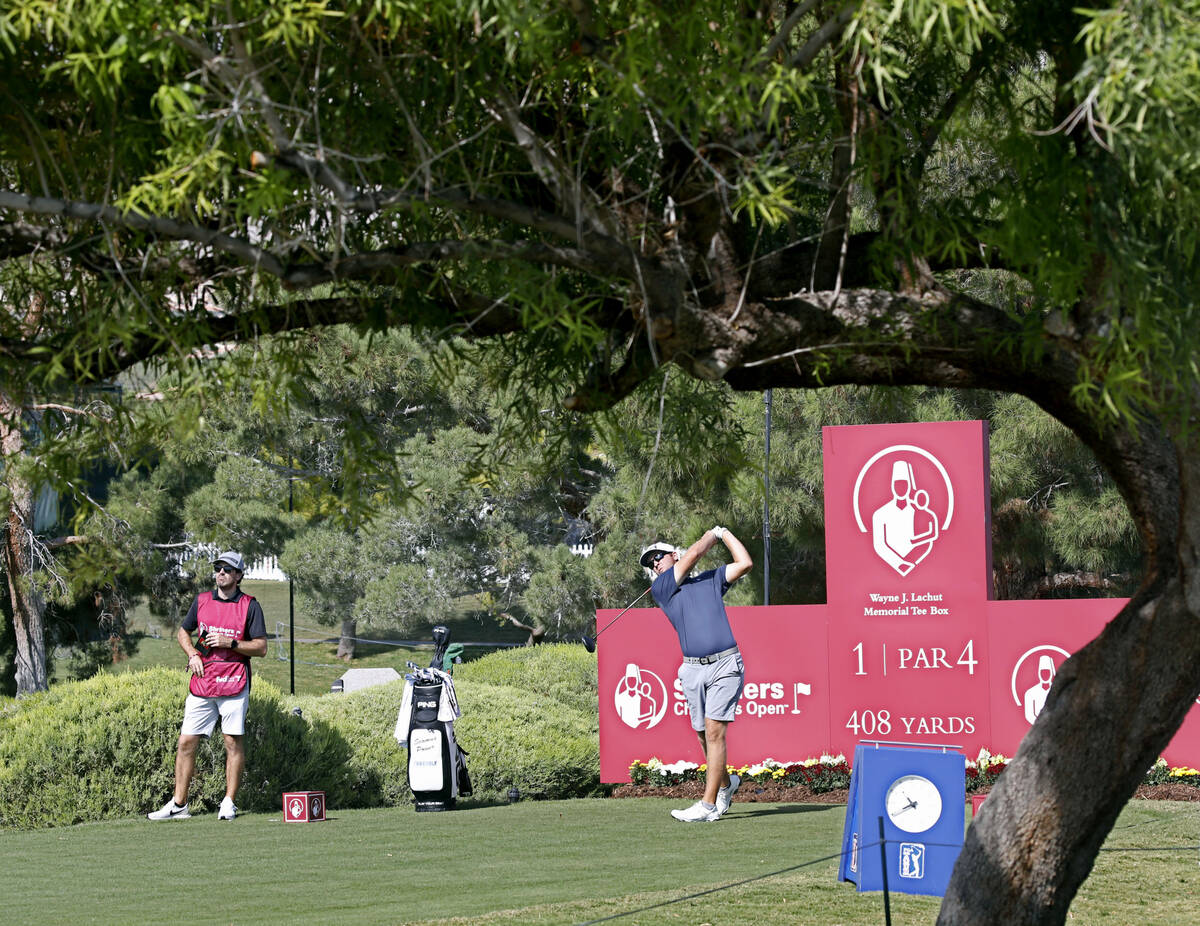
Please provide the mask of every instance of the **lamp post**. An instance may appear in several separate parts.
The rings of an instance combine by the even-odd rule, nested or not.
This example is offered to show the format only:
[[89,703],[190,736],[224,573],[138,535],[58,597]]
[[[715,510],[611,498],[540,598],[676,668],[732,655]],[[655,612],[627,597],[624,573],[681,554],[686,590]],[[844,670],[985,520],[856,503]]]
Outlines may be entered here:
[[770,583],[770,515],[769,501],[770,487],[770,445],[773,390],[767,389],[764,394],[765,404],[765,431],[764,476],[763,542],[763,605],[769,605],[770,597],[769,587]]
[[[295,645],[294,622],[294,590],[292,578],[289,573],[288,579],[289,591],[289,649],[290,671],[290,694],[295,695]],[[294,474],[289,472],[288,481],[289,488],[288,505],[288,511],[290,515],[293,511],[293,496]],[[294,459],[290,458],[289,462],[294,470]]]

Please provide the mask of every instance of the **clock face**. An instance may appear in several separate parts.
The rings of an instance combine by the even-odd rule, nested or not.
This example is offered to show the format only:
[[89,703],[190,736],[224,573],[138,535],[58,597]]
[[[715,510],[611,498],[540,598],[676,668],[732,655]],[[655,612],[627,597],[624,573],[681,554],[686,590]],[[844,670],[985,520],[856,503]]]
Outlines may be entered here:
[[911,833],[925,832],[937,822],[942,812],[942,797],[936,785],[927,778],[913,773],[897,778],[888,788],[885,799],[885,806],[888,817],[898,828]]

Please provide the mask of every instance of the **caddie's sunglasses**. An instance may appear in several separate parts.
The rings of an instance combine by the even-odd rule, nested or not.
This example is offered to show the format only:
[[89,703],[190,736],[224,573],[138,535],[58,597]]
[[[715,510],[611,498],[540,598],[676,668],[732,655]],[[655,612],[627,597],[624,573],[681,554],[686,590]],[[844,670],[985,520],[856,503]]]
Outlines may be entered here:
[[668,555],[665,551],[658,551],[652,555],[651,560],[651,564],[657,564],[664,558]]
[[237,571],[234,567],[224,563],[218,563],[213,566],[214,573],[225,572],[231,574]]

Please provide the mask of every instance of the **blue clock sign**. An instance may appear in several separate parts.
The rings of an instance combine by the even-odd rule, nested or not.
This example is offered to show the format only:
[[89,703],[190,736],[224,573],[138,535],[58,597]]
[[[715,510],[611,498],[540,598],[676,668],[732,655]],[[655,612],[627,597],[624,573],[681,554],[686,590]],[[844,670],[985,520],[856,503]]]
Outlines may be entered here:
[[[964,839],[965,813],[965,757],[948,746],[907,748],[881,742],[863,742],[856,747],[845,821],[838,880],[856,883],[858,892],[884,890],[885,877],[888,891],[943,896]],[[883,822],[884,853],[880,853],[880,817]]]

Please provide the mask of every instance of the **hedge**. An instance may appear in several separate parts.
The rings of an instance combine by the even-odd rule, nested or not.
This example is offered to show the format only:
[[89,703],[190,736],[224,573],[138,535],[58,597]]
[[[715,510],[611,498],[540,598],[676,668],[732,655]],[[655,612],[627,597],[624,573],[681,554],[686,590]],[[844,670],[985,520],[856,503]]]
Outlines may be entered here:
[[[49,692],[23,700],[19,709],[0,716],[0,825],[20,827],[53,826],[140,814],[161,805],[173,791],[174,759],[188,677],[183,671],[158,668],[136,673],[97,676],[83,682],[58,684]],[[247,811],[278,808],[281,792],[308,778],[320,778],[334,806],[362,806],[379,801],[378,784],[369,776],[354,777],[346,740],[328,724],[308,722],[290,713],[279,690],[259,679],[253,686],[245,739],[247,762],[237,803]],[[218,735],[201,742],[189,801],[195,809],[215,808],[224,794],[224,738]]]
[[[547,645],[502,651],[455,668],[455,689],[462,715],[454,725],[456,738],[466,752],[476,801],[502,800],[514,783],[525,796],[552,798],[600,794],[595,659],[579,646]],[[305,717],[326,721],[349,743],[354,772],[377,781],[383,804],[403,804],[412,800],[407,784],[407,751],[396,744],[393,733],[404,687],[401,681],[340,696],[324,695],[293,699]]]
[[591,717],[594,723],[598,715],[597,672],[596,657],[577,644],[547,644],[534,647],[521,647],[495,652],[481,659],[463,664],[455,669],[456,692],[463,683],[480,682],[528,691],[538,698],[546,698],[555,703],[572,708]]
[[[0,826],[31,828],[139,815],[162,804],[173,790],[174,758],[186,686],[185,672],[159,668],[56,685],[50,692],[27,698],[0,712]],[[580,647],[557,645],[498,653],[459,667],[454,681],[463,715],[454,728],[464,749],[475,788],[474,801],[501,800],[514,783],[525,796],[555,798],[596,794],[604,790],[599,781],[595,660]],[[412,799],[406,783],[407,752],[392,737],[404,683],[377,686],[349,694],[287,698],[267,682],[255,680],[246,732],[247,761],[237,802],[244,811],[278,812],[283,790],[324,789],[330,808],[407,804]],[[224,745],[217,734],[200,745],[190,797],[192,808],[212,810],[224,794]]]

